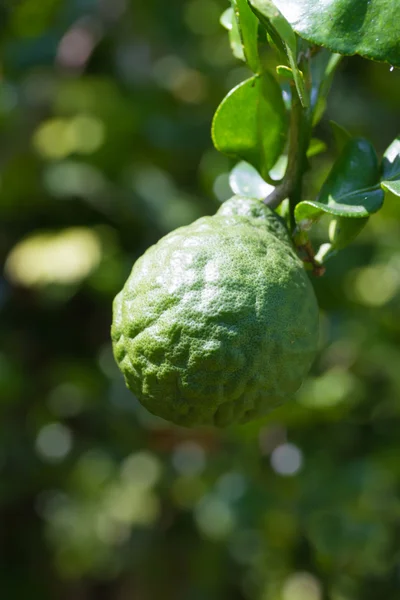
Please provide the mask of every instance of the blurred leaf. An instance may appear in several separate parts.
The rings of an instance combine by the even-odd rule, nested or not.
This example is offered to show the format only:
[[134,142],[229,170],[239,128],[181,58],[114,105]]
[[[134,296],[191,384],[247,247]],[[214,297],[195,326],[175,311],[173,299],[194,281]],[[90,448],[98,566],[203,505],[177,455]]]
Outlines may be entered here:
[[271,0],[249,0],[250,5],[255,13],[266,28],[269,33],[273,30],[274,34],[279,37],[282,42],[288,59],[289,65],[292,70],[294,79],[299,97],[304,108],[309,105],[308,95],[305,88],[302,74],[298,68],[297,63],[297,43],[296,36],[291,26],[284,16],[277,8]]
[[260,62],[258,52],[258,20],[250,8],[247,0],[232,0],[232,3],[243,48],[243,52],[247,63],[249,67],[254,73],[258,73],[260,70]]
[[16,245],[9,254],[6,264],[6,272],[11,281],[27,287],[39,287],[52,284],[63,285],[72,285],[86,278],[99,264],[102,253],[101,243],[98,234],[94,231],[85,227],[76,227],[62,230],[58,232],[45,232],[32,234]]
[[229,93],[222,102],[215,113],[212,125],[212,137],[216,149],[238,159],[242,159],[251,164],[263,175],[268,178],[268,172],[282,152],[286,136],[286,114],[280,87],[274,78],[268,72],[260,76],[256,76],[240,84]]
[[310,377],[302,387],[299,394],[299,403],[312,409],[323,410],[330,410],[340,404],[354,404],[360,397],[360,384],[358,379],[350,372],[346,369],[335,367],[326,371],[319,377],[314,378]]
[[323,3],[319,0],[273,0],[275,4],[299,35],[309,41],[320,46],[325,46],[335,52],[347,55],[359,54],[373,60],[384,61],[400,67],[400,42],[398,22],[398,8],[397,3],[386,0],[370,0],[366,2],[350,0],[332,0]]
[[231,172],[229,180],[232,191],[236,194],[246,196],[252,198],[263,199],[274,189],[271,185],[264,181],[254,167],[245,162],[239,162]]
[[11,13],[11,19],[10,26],[15,34],[22,37],[36,37],[43,33],[45,29],[51,27],[54,18],[61,4],[61,0],[41,0],[39,4],[36,0],[20,0],[14,7]]
[[354,515],[348,509],[340,511],[334,509],[330,511],[318,512],[312,515],[308,527],[308,534],[311,542],[316,546],[320,553],[328,559],[334,565],[340,565],[344,564],[351,565],[352,570],[364,572],[364,570],[368,571],[379,572],[385,562],[385,558],[390,546],[390,537],[387,530],[379,520],[373,522],[361,513]]

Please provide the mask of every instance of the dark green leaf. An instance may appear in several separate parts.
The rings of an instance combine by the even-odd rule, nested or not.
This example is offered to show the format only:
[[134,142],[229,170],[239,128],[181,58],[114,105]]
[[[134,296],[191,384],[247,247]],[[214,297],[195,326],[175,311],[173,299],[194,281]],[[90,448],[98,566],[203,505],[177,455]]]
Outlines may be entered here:
[[370,59],[387,62],[400,67],[399,5],[397,1],[389,0],[331,0],[323,2],[319,0],[274,0],[274,3],[299,35],[312,43],[326,47],[337,53],[348,55],[359,54]]
[[271,185],[264,181],[254,167],[243,161],[238,163],[231,172],[229,181],[232,191],[236,194],[258,199],[263,199],[274,189]]
[[216,149],[223,153],[250,163],[259,171],[264,178],[268,180],[268,172],[272,167],[281,153],[285,143],[287,126],[285,109],[280,88],[277,82],[268,72],[260,76],[256,76],[238,85],[227,95],[218,108],[213,119],[212,130],[212,137]]
[[236,19],[244,56],[249,67],[254,73],[258,73],[260,70],[260,62],[258,52],[258,28],[259,24],[258,20],[250,8],[247,0],[231,0]]
[[307,219],[314,220],[320,217],[323,212],[340,217],[362,218],[367,217],[378,210],[383,204],[384,194],[378,183],[379,177],[378,160],[373,146],[366,140],[362,138],[351,138],[345,145],[339,157],[333,166],[324,184],[316,201],[303,201],[296,206],[295,215],[297,222]]
[[310,201],[306,200],[301,202],[296,206],[295,213],[296,222],[307,220],[316,220],[324,213],[339,216],[355,218],[360,218],[367,217],[380,209],[383,203],[384,197],[383,191],[379,188],[375,187],[350,193],[340,198],[340,202],[336,202],[332,197],[329,197],[328,202]]
[[309,106],[309,101],[308,94],[305,88],[302,74],[297,65],[297,43],[296,36],[290,24],[277,7],[271,0],[249,0],[250,5],[255,13],[266,28],[270,33],[272,29],[276,36],[278,36],[282,42],[286,53],[290,68],[292,69],[297,91],[303,106]]
[[341,203],[341,197],[357,190],[363,190],[377,184],[379,180],[379,172],[378,161],[375,150],[370,142],[362,138],[352,138],[345,144],[339,157],[333,166],[322,188],[318,197],[318,202],[328,203],[331,197],[337,202]]

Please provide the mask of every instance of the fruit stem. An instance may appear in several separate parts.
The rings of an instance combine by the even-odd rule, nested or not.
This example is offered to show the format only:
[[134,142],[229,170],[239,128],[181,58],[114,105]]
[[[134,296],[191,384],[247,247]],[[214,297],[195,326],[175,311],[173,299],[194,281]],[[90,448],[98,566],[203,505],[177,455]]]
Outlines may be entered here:
[[307,161],[306,154],[309,142],[310,135],[309,118],[307,109],[303,108],[294,83],[291,86],[292,101],[291,107],[289,139],[288,158],[288,162],[285,174],[281,184],[276,187],[264,200],[265,204],[272,208],[277,208],[284,199],[289,198],[290,210],[290,219],[291,229],[293,230],[295,226],[294,217],[294,210],[297,203],[301,200],[302,186],[302,179],[307,166]]

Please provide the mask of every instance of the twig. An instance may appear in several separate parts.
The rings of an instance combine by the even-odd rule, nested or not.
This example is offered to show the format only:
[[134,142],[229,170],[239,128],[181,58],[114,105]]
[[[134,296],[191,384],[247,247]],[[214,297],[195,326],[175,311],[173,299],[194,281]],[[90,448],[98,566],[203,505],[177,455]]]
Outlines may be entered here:
[[292,100],[289,139],[288,162],[286,172],[281,184],[276,187],[264,200],[265,204],[272,208],[276,208],[284,199],[289,198],[290,204],[291,225],[294,229],[294,211],[295,205],[301,200],[302,179],[306,166],[306,154],[309,141],[309,131],[307,110],[303,108],[293,83],[292,88]]

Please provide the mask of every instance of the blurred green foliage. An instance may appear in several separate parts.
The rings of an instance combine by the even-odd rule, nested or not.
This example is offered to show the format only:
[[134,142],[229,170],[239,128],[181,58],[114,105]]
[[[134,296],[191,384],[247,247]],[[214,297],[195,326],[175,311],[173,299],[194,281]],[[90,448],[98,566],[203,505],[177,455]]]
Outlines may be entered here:
[[[148,1],[118,0],[9,0],[1,4],[0,153],[0,257],[5,272],[0,278],[0,340],[1,598],[184,600],[397,600],[400,596],[400,368],[400,206],[394,197],[369,222],[355,244],[328,263],[327,274],[314,282],[321,306],[321,351],[312,373],[293,402],[260,422],[223,431],[178,429],[148,414],[126,389],[112,356],[109,333],[112,301],[139,255],[165,233],[204,214],[212,214],[229,195],[228,176],[232,163],[212,149],[210,128],[213,111],[230,88],[250,75],[232,56],[226,34],[219,23],[219,14],[228,7],[224,0]],[[326,116],[318,126],[318,137],[334,148],[329,119],[373,140],[381,153],[400,129],[400,71],[353,57],[345,62],[335,80]],[[308,197],[315,197],[333,161],[330,150],[313,158],[306,183]],[[315,236],[325,237],[323,220]]]

